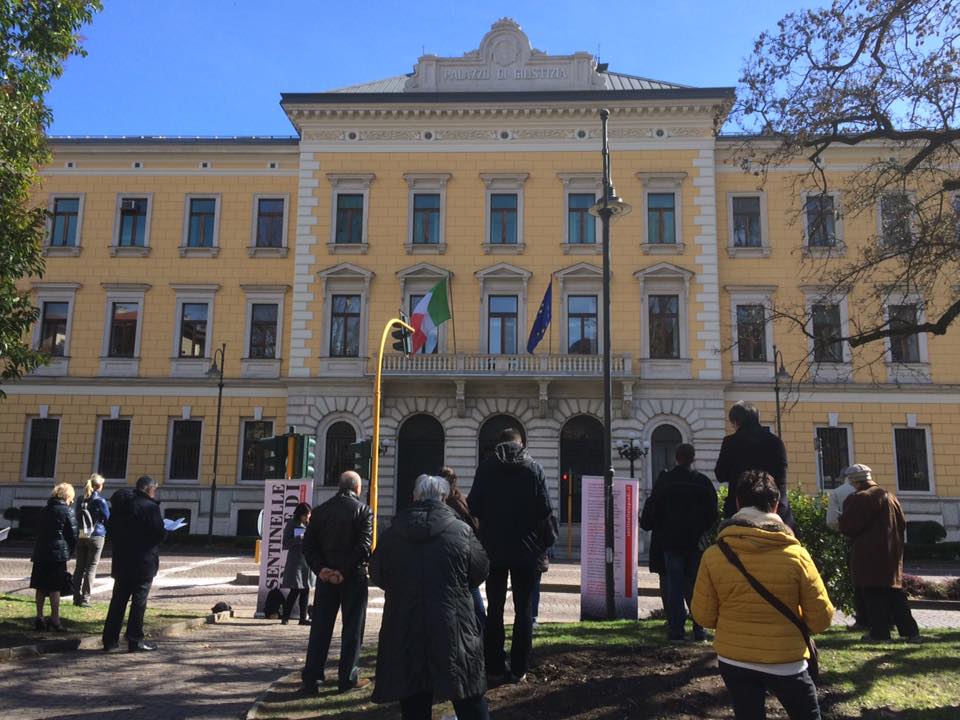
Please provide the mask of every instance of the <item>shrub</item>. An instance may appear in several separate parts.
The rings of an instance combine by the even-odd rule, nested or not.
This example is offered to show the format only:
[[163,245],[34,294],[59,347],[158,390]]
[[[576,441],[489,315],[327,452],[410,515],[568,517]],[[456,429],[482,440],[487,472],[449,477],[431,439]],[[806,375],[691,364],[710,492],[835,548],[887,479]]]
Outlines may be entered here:
[[902,588],[908,596],[921,598],[927,596],[928,590],[930,583],[920,577],[908,574],[904,574],[902,578]]
[[946,531],[942,524],[935,521],[908,521],[906,524],[906,539],[908,543],[917,544],[932,544],[940,542],[946,538]]
[[950,600],[955,600],[960,601],[960,578],[953,578],[945,584],[946,598]]
[[5,509],[2,516],[4,520],[15,521],[19,520],[20,516],[20,512],[19,508],[15,507],[10,507]]
[[904,547],[904,560],[909,561],[935,560],[942,561],[955,561],[960,560],[960,542],[941,542],[934,544],[915,544],[907,543]]
[[813,559],[821,575],[831,600],[836,607],[849,614],[853,612],[853,588],[849,570],[847,542],[842,535],[829,529],[826,525],[827,496],[823,494],[810,496],[797,489],[792,489],[787,492],[796,523],[796,535]]

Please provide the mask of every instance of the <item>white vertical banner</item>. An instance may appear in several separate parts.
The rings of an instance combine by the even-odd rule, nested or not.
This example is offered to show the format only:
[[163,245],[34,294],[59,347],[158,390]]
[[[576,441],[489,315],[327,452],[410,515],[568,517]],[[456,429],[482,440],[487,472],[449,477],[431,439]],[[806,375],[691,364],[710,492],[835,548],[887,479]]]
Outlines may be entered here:
[[[604,504],[603,478],[596,476],[582,476],[581,524],[581,619],[606,619]],[[616,618],[637,620],[638,614],[637,588],[638,578],[638,504],[639,484],[636,479],[614,477],[614,593]]]
[[263,617],[266,598],[271,590],[280,588],[287,552],[282,546],[283,529],[299,503],[309,501],[313,493],[313,479],[271,479],[265,481],[265,487],[259,582],[257,601],[256,617]]

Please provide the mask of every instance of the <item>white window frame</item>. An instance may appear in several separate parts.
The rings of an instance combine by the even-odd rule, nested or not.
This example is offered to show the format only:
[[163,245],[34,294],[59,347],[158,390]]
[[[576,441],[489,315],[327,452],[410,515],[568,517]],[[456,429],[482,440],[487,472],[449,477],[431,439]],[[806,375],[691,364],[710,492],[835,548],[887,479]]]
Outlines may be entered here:
[[[151,235],[152,215],[154,203],[152,192],[126,192],[117,194],[116,199],[113,231],[109,251],[111,256],[128,257],[141,257],[149,255],[151,250]],[[121,205],[124,200],[146,198],[147,206],[145,221],[144,242],[143,246],[119,246],[119,235],[121,227]]]
[[525,339],[520,337],[526,327],[527,288],[532,272],[507,263],[499,263],[473,273],[480,283],[480,346],[482,354],[489,354],[489,296],[494,295],[511,295],[517,297],[517,342],[518,354],[521,354],[521,348],[525,346]]
[[[418,263],[396,273],[400,282],[402,302],[402,309],[405,313],[409,313],[411,309],[411,297],[415,295],[424,295],[438,283],[446,277],[448,285],[452,282],[454,275],[452,271],[426,263]],[[443,354],[447,352],[448,323],[443,323],[438,327],[437,344],[437,354]]]
[[[728,192],[726,204],[727,216],[727,230],[728,236],[727,251],[728,257],[769,257],[771,252],[769,233],[767,202],[767,192],[762,191],[736,191]],[[739,198],[759,198],[761,243],[759,247],[735,247],[734,200]]]
[[[521,254],[525,251],[524,221],[524,185],[529,176],[529,173],[481,173],[480,178],[484,183],[485,187],[484,202],[484,233],[482,243],[482,247],[485,254]],[[497,244],[490,242],[491,218],[491,203],[493,194],[515,194],[517,198],[517,242],[513,244]]]
[[91,472],[95,473],[99,473],[99,456],[101,447],[102,433],[102,428],[104,420],[125,420],[129,422],[128,433],[128,445],[127,458],[124,477],[118,478],[104,477],[108,480],[117,480],[125,482],[129,476],[131,440],[133,429],[133,417],[128,415],[118,415],[117,417],[107,416],[98,416],[97,419],[95,445]]
[[[330,230],[330,237],[328,243],[328,249],[331,254],[367,254],[369,247],[368,233],[370,206],[370,186],[375,178],[374,173],[327,173],[326,177],[331,185]],[[336,243],[338,205],[338,196],[360,194],[363,198],[361,240],[360,244]]]
[[[182,236],[180,245],[178,249],[180,257],[216,257],[220,252],[219,234],[220,230],[221,198],[220,193],[187,193],[184,198],[184,215]],[[188,243],[190,228],[190,206],[192,200],[211,200],[215,201],[212,247],[188,247]]]
[[[830,257],[845,257],[846,253],[842,206],[842,197],[840,191],[830,191],[823,193],[813,190],[801,192],[801,214],[803,237],[802,252],[805,257],[819,258]],[[833,199],[834,223],[836,242],[834,246],[812,246],[809,243],[808,222],[806,206],[808,197],[819,197],[822,193]]]
[[[928,425],[913,425],[901,423],[894,424],[891,430],[891,445],[894,477],[897,489],[896,496],[919,497],[935,496],[937,494],[934,470],[934,461],[932,439],[932,428]],[[898,474],[897,463],[896,429],[923,430],[926,447],[927,468],[929,481],[929,486],[927,490],[900,490],[900,479]]]
[[839,306],[841,326],[840,330],[843,337],[849,337],[849,320],[848,297],[847,293],[833,291],[819,287],[801,286],[805,296],[805,306],[807,317],[806,325],[808,358],[811,373],[814,381],[840,383],[849,381],[852,377],[852,355],[850,347],[847,341],[842,341],[842,355],[843,361],[839,363],[817,362],[814,358],[814,349],[812,307],[816,304],[833,304]]
[[265,417],[257,418],[253,416],[240,417],[236,472],[236,482],[243,485],[262,484],[264,480],[251,480],[242,478],[245,430],[246,424],[250,422],[268,422],[272,424],[271,432],[276,434],[277,424],[277,419],[274,417]]
[[[444,254],[447,248],[445,226],[447,203],[446,192],[447,184],[451,177],[451,173],[428,173],[412,172],[402,175],[408,186],[408,220],[404,244],[407,254]],[[414,208],[414,196],[418,194],[440,194],[439,230],[438,244],[413,244]]]
[[602,330],[605,312],[602,301],[602,270],[590,263],[582,262],[554,273],[559,282],[559,291],[561,322],[559,338],[558,354],[569,355],[568,322],[568,298],[572,296],[591,295],[597,297],[597,355],[603,354],[604,340]]
[[[290,286],[282,285],[249,285],[245,284],[240,286],[245,294],[245,313],[244,344],[241,362],[241,376],[253,378],[279,378],[283,350],[282,346],[285,336],[284,329],[284,300]],[[249,354],[253,308],[254,304],[277,304],[277,324],[275,354],[274,358],[250,358]]]
[[[643,187],[642,195],[641,212],[642,222],[641,249],[644,254],[665,255],[679,255],[684,253],[684,229],[682,221],[683,211],[683,196],[682,187],[687,174],[684,170],[679,172],[636,172],[636,177],[641,180]],[[656,194],[665,193],[673,193],[675,198],[675,243],[671,244],[648,243],[648,196],[652,193]]]
[[[56,479],[56,474],[59,464],[59,451],[61,443],[63,425],[61,416],[45,416],[42,414],[33,414],[26,417],[26,426],[24,434],[24,447],[22,463],[21,476],[25,482],[40,482],[47,483]],[[34,420],[56,420],[58,424],[57,427],[57,439],[56,452],[54,460],[54,473],[53,477],[37,477],[28,475],[30,446],[32,438],[32,424]]]
[[[290,193],[255,193],[252,197],[250,242],[247,249],[249,257],[287,257],[289,250],[288,236],[290,212]],[[283,214],[281,247],[260,247],[256,246],[259,211],[259,200],[282,200],[284,209]]]
[[[84,192],[63,192],[48,194],[48,211],[50,215],[47,220],[43,248],[43,255],[53,257],[76,257],[82,252],[82,234],[85,196]],[[53,213],[58,199],[78,199],[78,205],[76,239],[74,246],[51,246],[53,227]]]
[[852,424],[844,423],[833,424],[820,422],[814,424],[813,431],[813,448],[814,462],[816,470],[817,488],[823,492],[829,492],[833,489],[828,489],[824,487],[824,481],[821,457],[816,445],[819,429],[840,429],[845,431],[846,435],[848,450],[848,461],[852,461],[856,457],[855,453],[854,436],[854,429]]
[[[911,384],[931,382],[931,378],[928,348],[928,338],[927,333],[917,333],[919,363],[902,363],[893,361],[891,340],[888,336],[884,338],[884,354],[888,375],[888,382]],[[889,323],[889,306],[894,305],[913,305],[916,309],[916,320],[917,324],[926,322],[926,304],[921,296],[914,293],[905,293],[901,291],[895,290],[889,293],[883,307],[883,317],[884,323]]]
[[[99,375],[110,377],[136,377],[139,373],[139,363],[141,355],[141,339],[144,322],[145,294],[152,286],[145,283],[101,283],[101,287],[106,291],[103,329],[101,346]],[[109,350],[112,319],[112,307],[114,303],[138,303],[138,320],[133,358],[109,357]]]
[[76,297],[76,291],[81,287],[81,283],[63,283],[40,281],[33,283],[34,301],[41,312],[33,326],[31,346],[35,350],[39,346],[43,315],[43,305],[48,302],[64,302],[68,304],[63,356],[51,356],[48,364],[39,366],[32,371],[30,375],[39,376],[67,376],[69,368],[72,334],[72,320]]
[[[176,294],[171,363],[171,377],[204,377],[209,367],[215,327],[215,296],[220,284],[177,284],[171,283],[170,287],[174,289]],[[208,303],[208,315],[204,353],[201,358],[179,357],[180,339],[183,305],[189,303]]]
[[602,254],[601,226],[599,217],[594,216],[596,243],[571,243],[569,236],[569,195],[574,194],[593,194],[595,199],[600,198],[602,193],[602,177],[601,173],[583,172],[557,173],[562,183],[563,193],[562,241],[561,247],[564,254]]
[[[195,485],[199,483],[203,475],[204,434],[205,426],[205,417],[196,417],[170,416],[168,420],[164,475],[165,482],[175,485]],[[172,467],[172,459],[173,427],[176,421],[194,421],[200,423],[200,443],[198,457],[197,478],[184,478],[172,479],[170,475]]]
[[[731,363],[734,380],[747,382],[772,380],[775,372],[773,348],[774,344],[772,315],[773,309],[773,298],[778,286],[757,286],[729,285],[724,287],[729,296],[731,331]],[[760,305],[764,307],[765,317],[765,344],[767,361],[763,362],[742,362],[738,360],[738,325],[737,308],[741,305]]]
[[[641,377],[652,379],[688,379],[692,377],[692,364],[689,345],[689,290],[695,273],[670,263],[662,262],[634,273],[634,277],[639,281],[641,306]],[[679,358],[663,359],[650,358],[650,337],[649,299],[650,295],[678,295],[679,341]]]
[[[368,344],[369,322],[370,284],[375,275],[373,271],[347,262],[316,272],[321,284],[321,293],[324,299],[321,343],[320,376],[358,376],[364,374],[368,358],[369,348]],[[358,357],[330,357],[330,331],[332,323],[333,295],[359,295],[361,300],[360,321],[360,332]]]

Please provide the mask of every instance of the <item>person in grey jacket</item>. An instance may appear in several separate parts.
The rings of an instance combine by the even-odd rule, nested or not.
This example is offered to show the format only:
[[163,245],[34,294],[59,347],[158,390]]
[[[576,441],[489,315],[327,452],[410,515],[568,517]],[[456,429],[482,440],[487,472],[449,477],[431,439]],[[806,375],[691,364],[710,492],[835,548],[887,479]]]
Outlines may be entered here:
[[309,625],[307,610],[310,591],[314,585],[314,575],[302,553],[303,537],[312,510],[308,503],[302,502],[296,506],[284,529],[282,537],[282,548],[288,551],[280,587],[289,588],[284,604],[280,624],[288,624],[294,603],[299,599],[299,625]]

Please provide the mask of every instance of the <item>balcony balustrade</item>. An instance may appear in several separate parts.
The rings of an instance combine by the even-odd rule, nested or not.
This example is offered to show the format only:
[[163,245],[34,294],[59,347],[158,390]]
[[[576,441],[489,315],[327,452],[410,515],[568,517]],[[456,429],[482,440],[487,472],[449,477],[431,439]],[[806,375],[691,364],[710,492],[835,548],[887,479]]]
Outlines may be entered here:
[[[391,376],[501,376],[560,377],[600,377],[603,371],[601,355],[565,354],[537,355],[524,354],[518,355],[458,353],[454,354],[419,354],[407,356],[399,354],[385,354],[383,364],[383,374]],[[632,375],[632,359],[630,354],[616,354],[612,356],[611,373],[613,377],[624,377]]]

